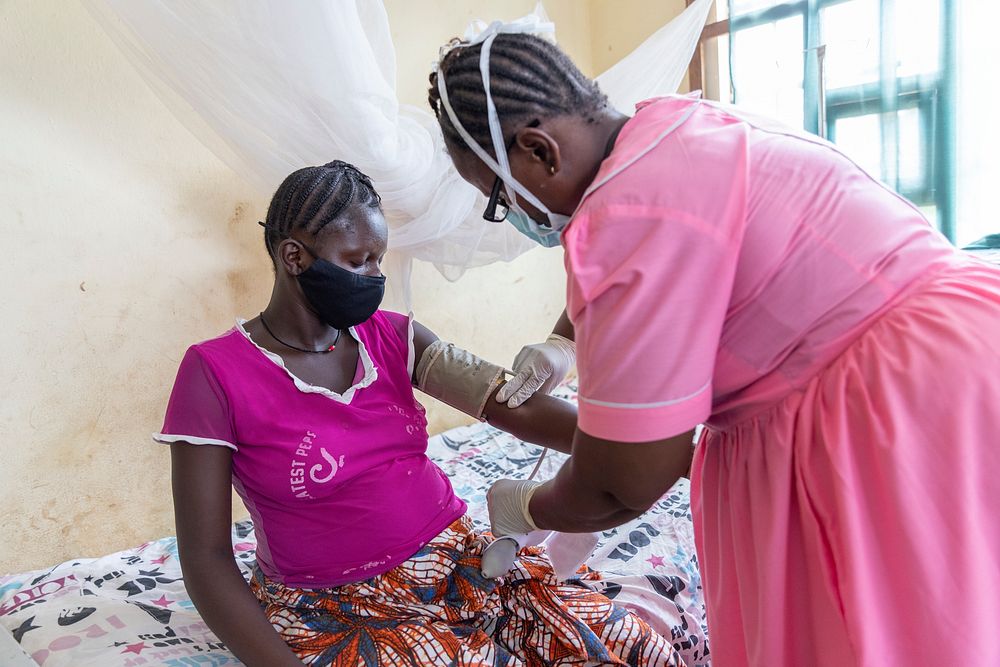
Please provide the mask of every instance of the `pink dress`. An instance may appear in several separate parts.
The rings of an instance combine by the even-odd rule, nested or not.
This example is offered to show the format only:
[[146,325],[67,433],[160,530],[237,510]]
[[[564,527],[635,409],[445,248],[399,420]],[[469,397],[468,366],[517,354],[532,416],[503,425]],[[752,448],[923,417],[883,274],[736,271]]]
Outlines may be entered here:
[[693,470],[693,506],[714,665],[939,665],[957,659],[968,665],[1000,665],[1000,496],[995,481],[1000,471],[1000,271],[954,250],[913,206],[878,183],[828,143],[691,98],[671,97],[645,102],[625,127],[563,236],[568,274],[568,312],[576,328],[580,382],[580,428],[593,436],[626,443],[668,438],[705,423]]

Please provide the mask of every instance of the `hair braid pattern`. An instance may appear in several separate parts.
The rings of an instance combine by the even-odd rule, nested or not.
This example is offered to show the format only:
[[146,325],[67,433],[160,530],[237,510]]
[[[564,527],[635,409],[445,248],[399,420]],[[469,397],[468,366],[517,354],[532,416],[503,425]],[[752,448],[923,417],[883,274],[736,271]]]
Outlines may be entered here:
[[264,224],[265,230],[264,239],[267,250],[273,261],[276,257],[277,248],[281,241],[290,237],[293,230],[303,230],[314,236],[339,217],[349,205],[366,206],[381,209],[381,200],[369,177],[350,164],[337,160],[321,166],[313,166],[300,169],[287,176],[272,197]]
[[[563,115],[579,115],[592,122],[608,107],[608,101],[595,82],[582,74],[565,53],[552,43],[536,36],[522,33],[501,33],[495,37],[490,52],[490,92],[506,138],[519,128],[533,121]],[[442,59],[437,70],[430,74],[429,103],[439,122],[449,150],[469,150],[454,127],[442,103],[438,89],[438,72],[444,76],[449,101],[460,123],[484,150],[493,154],[484,87],[480,69],[481,44],[467,46],[453,39],[452,47]]]

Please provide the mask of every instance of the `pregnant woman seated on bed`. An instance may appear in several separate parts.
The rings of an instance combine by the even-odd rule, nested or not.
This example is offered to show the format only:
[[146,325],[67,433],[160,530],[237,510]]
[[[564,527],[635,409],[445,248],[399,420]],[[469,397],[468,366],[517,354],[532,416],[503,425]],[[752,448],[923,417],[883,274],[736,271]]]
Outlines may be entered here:
[[[181,363],[158,441],[170,444],[179,555],[188,592],[206,623],[246,665],[435,665],[682,664],[670,644],[639,619],[584,585],[589,573],[563,584],[555,578],[548,557],[536,546],[521,551],[511,573],[498,581],[482,577],[479,558],[492,537],[475,529],[443,472],[426,457],[426,417],[413,392],[414,385],[525,440],[568,452],[577,414],[570,404],[540,394],[514,410],[489,398],[501,384],[502,370],[438,340],[429,330],[403,316],[379,310],[384,281],[379,265],[387,244],[387,227],[371,180],[349,164],[335,162],[296,171],[281,184],[269,205],[264,240],[276,271],[271,299],[263,313],[216,338],[191,346]],[[230,543],[231,483],[243,500],[257,528],[257,567],[248,588],[235,564]]]

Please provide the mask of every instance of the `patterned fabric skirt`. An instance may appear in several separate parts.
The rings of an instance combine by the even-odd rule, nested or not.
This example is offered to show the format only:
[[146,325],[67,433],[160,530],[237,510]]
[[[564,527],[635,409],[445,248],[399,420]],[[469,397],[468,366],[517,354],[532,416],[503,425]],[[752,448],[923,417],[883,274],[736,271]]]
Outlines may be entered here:
[[669,642],[638,618],[587,586],[586,582],[599,580],[599,574],[582,569],[579,577],[561,584],[554,576],[550,562],[539,546],[523,549],[512,572],[500,581],[482,578],[479,558],[492,537],[474,530],[470,518],[462,516],[413,557],[391,571],[365,581],[327,589],[295,589],[269,580],[257,569],[250,585],[276,630],[306,664],[320,666],[391,665],[397,666],[590,665],[683,666],[683,662]]

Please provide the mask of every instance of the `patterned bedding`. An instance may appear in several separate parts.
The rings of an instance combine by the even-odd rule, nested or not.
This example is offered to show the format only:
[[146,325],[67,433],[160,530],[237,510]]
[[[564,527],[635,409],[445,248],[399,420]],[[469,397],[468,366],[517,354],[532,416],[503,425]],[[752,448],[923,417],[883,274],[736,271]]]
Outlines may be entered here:
[[[216,666],[241,664],[207,628],[184,590],[174,538],[168,537],[101,558],[69,561],[49,569],[0,577],[0,621],[38,665],[57,667],[166,665],[172,667]],[[637,612],[674,643],[691,667],[710,665],[703,598],[694,547],[687,480],[680,480],[648,514],[604,535],[588,564],[606,575],[600,586],[604,593]],[[468,502],[473,519],[485,526],[485,493],[492,481],[502,476],[527,477],[541,451],[482,423],[452,430],[430,439],[429,452],[452,479],[456,492]],[[234,524],[232,531],[234,553],[246,578],[252,569],[256,545],[252,525],[245,521]],[[565,456],[550,452],[538,473],[541,480],[553,475]],[[566,389],[563,397],[574,398]]]

